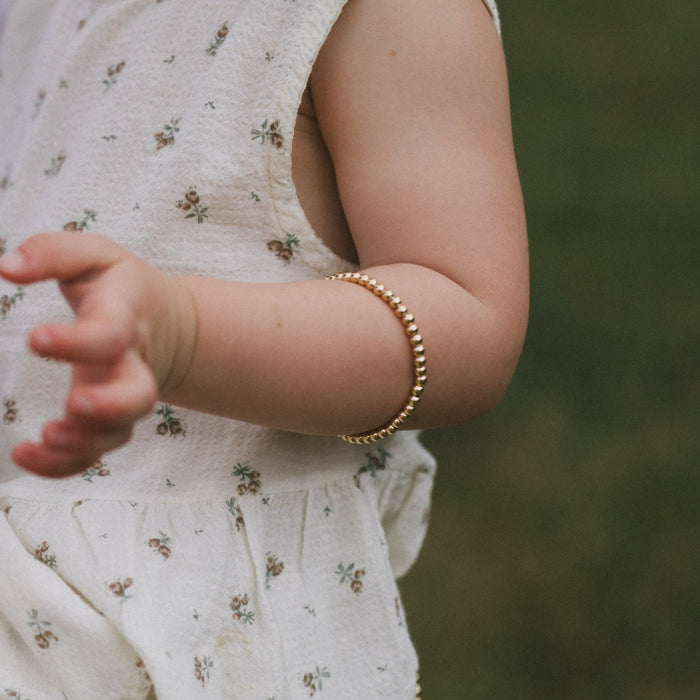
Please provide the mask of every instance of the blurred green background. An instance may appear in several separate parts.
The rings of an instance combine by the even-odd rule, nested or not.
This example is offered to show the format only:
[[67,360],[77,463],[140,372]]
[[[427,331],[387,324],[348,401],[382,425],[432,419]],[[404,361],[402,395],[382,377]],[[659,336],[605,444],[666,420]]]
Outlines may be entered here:
[[462,427],[433,432],[424,439],[440,461],[430,530],[420,560],[401,584],[411,630],[420,656],[424,700],[528,698],[700,699],[700,129],[700,70],[697,2],[589,1],[584,3],[500,1],[510,78],[515,139],[529,223],[532,278],[532,313],[524,354],[506,399],[491,414]]

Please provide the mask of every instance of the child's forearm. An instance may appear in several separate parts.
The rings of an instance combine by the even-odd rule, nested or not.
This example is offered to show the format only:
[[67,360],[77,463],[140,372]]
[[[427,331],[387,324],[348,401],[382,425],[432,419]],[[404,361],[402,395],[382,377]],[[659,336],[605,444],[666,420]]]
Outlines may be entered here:
[[[388,305],[367,290],[352,284],[323,280],[278,284],[252,284],[190,277],[174,279],[178,284],[177,304],[180,325],[178,347],[171,372],[161,392],[162,399],[190,408],[283,429],[316,434],[356,433],[373,429],[387,423],[405,404],[413,382],[412,352],[402,324]],[[418,409],[407,425],[413,428],[437,426],[466,420],[489,409],[500,397],[511,376],[522,343],[522,324],[514,324],[507,311],[489,308],[447,277],[424,267],[406,264],[392,264],[364,271],[399,294],[416,319],[426,349],[428,381]]]

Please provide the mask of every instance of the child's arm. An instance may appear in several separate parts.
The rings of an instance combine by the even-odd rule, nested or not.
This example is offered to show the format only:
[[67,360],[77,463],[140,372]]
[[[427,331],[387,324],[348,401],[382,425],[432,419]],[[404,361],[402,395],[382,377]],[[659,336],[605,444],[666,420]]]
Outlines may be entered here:
[[[335,166],[341,198],[363,269],[400,295],[417,319],[426,348],[429,381],[418,410],[407,425],[416,429],[466,420],[489,409],[499,399],[510,378],[522,345],[527,313],[527,259],[524,218],[512,147],[505,71],[499,41],[480,1],[435,0],[429,4],[399,0],[350,0],[314,66],[311,86],[319,122]],[[73,363],[75,373],[64,418],[45,427],[41,443],[17,445],[13,454],[18,463],[41,474],[74,473],[128,439],[134,421],[149,411],[158,391],[164,400],[191,408],[294,431],[323,434],[360,432],[382,425],[404,405],[412,381],[411,358],[403,328],[390,309],[367,290],[342,282],[315,281],[258,285],[199,278],[167,277],[105,239],[84,234],[54,234],[28,240],[15,271],[4,270],[5,277],[22,284],[47,278],[58,279],[78,318],[68,327],[45,326],[32,333],[33,350]],[[72,245],[75,235],[82,235],[80,247]]]

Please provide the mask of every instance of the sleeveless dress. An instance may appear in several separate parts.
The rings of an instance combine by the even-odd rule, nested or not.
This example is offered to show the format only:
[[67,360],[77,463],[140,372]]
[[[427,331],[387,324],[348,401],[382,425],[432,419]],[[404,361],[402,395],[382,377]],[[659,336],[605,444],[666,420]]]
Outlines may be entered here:
[[[416,559],[427,523],[434,463],[413,432],[402,432],[373,447],[348,445],[337,439],[298,435],[224,419],[161,403],[138,425],[132,441],[75,477],[49,482],[13,467],[8,454],[17,441],[35,439],[43,422],[61,414],[68,368],[30,355],[24,346],[27,330],[48,319],[71,317],[53,282],[23,288],[0,282],[0,697],[40,700],[229,698],[259,700],[309,698],[414,698],[417,665],[395,581]],[[305,219],[291,179],[291,144],[297,110],[314,59],[346,0],[18,0],[6,20],[0,50],[0,253],[40,230],[98,231],[167,272],[260,282],[312,279],[353,267],[326,247]]]

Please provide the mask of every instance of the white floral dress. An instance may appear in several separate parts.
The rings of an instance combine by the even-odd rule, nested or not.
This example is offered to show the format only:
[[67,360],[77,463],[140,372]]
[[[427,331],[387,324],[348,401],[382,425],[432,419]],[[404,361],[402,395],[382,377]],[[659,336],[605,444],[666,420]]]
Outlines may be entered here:
[[[56,482],[30,476],[12,466],[8,453],[15,442],[35,438],[43,422],[60,414],[67,368],[29,355],[23,342],[28,329],[42,320],[69,317],[53,283],[23,288],[0,282],[0,697],[51,700],[226,698],[259,700],[308,698],[414,698],[416,662],[395,582],[416,557],[426,528],[434,463],[411,432],[401,433],[379,446],[365,447],[267,429],[159,403],[129,444],[77,476]],[[103,233],[167,272],[264,282],[312,279],[352,267],[328,249],[308,225],[292,185],[290,148],[296,113],[313,62],[344,0],[19,0],[7,17],[0,52],[0,251],[9,250],[36,231],[65,229]]]

